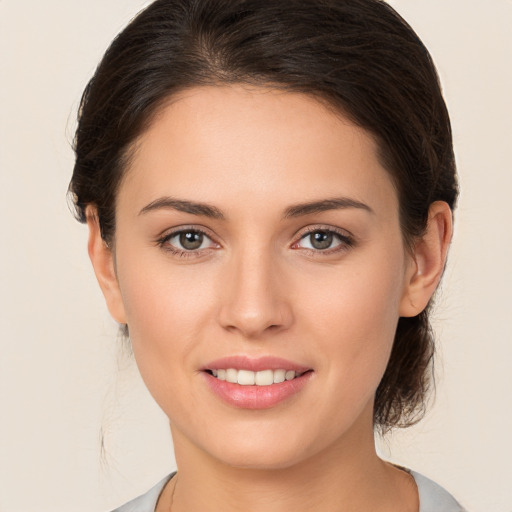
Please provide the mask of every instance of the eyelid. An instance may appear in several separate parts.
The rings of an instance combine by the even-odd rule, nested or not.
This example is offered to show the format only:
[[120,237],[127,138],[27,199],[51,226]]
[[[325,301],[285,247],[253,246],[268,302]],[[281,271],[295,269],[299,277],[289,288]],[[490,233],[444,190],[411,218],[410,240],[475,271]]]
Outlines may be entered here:
[[[348,230],[337,227],[328,225],[311,225],[298,231],[294,237],[294,241],[291,247],[296,250],[301,249],[316,255],[326,255],[344,250],[355,245],[355,238]],[[298,247],[299,242],[314,232],[325,232],[334,234],[339,238],[341,243],[333,248],[329,248],[324,250],[304,248]]]
[[[213,249],[221,248],[223,246],[218,241],[218,237],[212,233],[209,229],[202,226],[194,225],[182,225],[165,230],[156,237],[155,243],[163,249],[169,252],[186,257],[191,256],[200,256]],[[318,255],[326,255],[337,252],[341,252],[355,245],[355,240],[353,235],[348,230],[330,225],[319,224],[308,226],[297,231],[293,238],[294,240],[291,246],[292,249],[298,249]],[[180,249],[168,243],[169,240],[184,232],[195,232],[200,233],[210,240],[213,246],[201,249],[192,250]],[[299,242],[312,233],[319,232],[319,231],[331,233],[337,236],[341,243],[334,247],[323,250],[298,247]]]
[[195,224],[185,224],[164,229],[155,237],[158,239],[168,238],[174,235],[184,232],[192,231],[204,234],[204,235],[213,240],[215,240],[220,237],[218,237],[208,228],[204,226]]
[[297,231],[294,236],[294,239],[301,239],[310,234],[316,232],[320,231],[329,232],[336,234],[345,239],[349,239],[354,240],[355,237],[352,233],[345,229],[330,225],[320,224],[315,225],[310,225]]
[[[217,237],[211,234],[211,231],[201,226],[193,225],[181,225],[166,230],[156,237],[155,243],[164,250],[176,255],[179,255],[185,257],[189,257],[200,256],[213,249],[220,248],[221,244],[216,239]],[[211,241],[214,246],[201,249],[193,250],[180,249],[168,243],[171,239],[181,234],[181,233],[192,232],[200,233]]]

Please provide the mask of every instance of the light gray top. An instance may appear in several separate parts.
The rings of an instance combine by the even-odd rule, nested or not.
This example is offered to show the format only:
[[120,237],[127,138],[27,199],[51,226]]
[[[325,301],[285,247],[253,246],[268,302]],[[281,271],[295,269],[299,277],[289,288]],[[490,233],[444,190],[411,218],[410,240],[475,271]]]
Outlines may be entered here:
[[[418,512],[466,512],[453,496],[440,486],[431,480],[420,474],[413,471],[409,471],[414,478],[418,487],[420,507]],[[146,493],[118,508],[111,512],[154,512],[159,497],[165,485],[172,477],[176,473],[173,473],[162,480]]]

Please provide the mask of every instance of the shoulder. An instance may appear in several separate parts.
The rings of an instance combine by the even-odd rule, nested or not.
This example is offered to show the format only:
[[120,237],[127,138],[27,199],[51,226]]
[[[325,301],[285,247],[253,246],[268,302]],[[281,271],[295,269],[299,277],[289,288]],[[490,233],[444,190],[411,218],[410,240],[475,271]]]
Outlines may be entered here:
[[459,504],[451,494],[438,484],[426,477],[414,471],[409,471],[415,480],[418,488],[420,507],[420,512],[466,512],[464,508]]
[[113,510],[112,512],[154,512],[156,507],[157,502],[160,495],[167,482],[173,477],[175,473],[173,473],[164,478],[148,491],[144,494]]
[[[417,483],[420,505],[420,512],[466,512],[450,493],[433,481],[426,477],[414,471],[409,471]],[[174,473],[167,476],[144,494],[117,508],[111,512],[154,512],[159,497],[165,485],[174,475]]]

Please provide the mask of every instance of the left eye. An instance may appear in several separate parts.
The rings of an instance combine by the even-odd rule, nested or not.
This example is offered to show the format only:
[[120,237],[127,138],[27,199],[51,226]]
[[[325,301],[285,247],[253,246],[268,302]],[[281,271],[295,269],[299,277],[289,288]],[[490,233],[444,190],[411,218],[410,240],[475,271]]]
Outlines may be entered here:
[[347,243],[342,236],[332,231],[324,230],[318,230],[305,234],[297,244],[298,247],[317,250],[320,251],[334,248],[343,244],[343,243]]
[[184,251],[194,251],[215,246],[214,245],[213,241],[206,235],[200,231],[194,230],[185,230],[187,231],[182,231],[169,235],[166,239],[166,243],[172,246],[176,249]]

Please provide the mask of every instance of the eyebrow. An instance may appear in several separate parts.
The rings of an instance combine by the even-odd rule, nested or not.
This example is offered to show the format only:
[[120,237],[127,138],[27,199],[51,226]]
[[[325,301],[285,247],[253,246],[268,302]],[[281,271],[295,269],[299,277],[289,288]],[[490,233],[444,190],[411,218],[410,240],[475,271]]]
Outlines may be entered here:
[[[178,199],[170,197],[163,197],[153,201],[144,207],[138,214],[141,215],[153,211],[161,209],[171,209],[194,215],[203,216],[220,220],[225,220],[225,215],[217,207],[204,203]],[[353,208],[364,210],[370,213],[374,213],[372,209],[366,204],[353,199],[341,197],[303,203],[298,204],[288,207],[285,211],[284,218],[294,218],[331,210],[335,210]]]
[[153,201],[144,207],[139,213],[139,215],[147,213],[155,210],[164,209],[171,209],[195,215],[203,216],[215,219],[223,220],[225,218],[222,212],[216,207],[203,203],[177,199],[170,197],[163,197]]
[[349,198],[341,197],[339,198],[334,198],[298,204],[287,208],[284,215],[285,218],[293,218],[331,210],[354,208],[364,210],[373,214],[374,212],[368,205],[359,201]]

